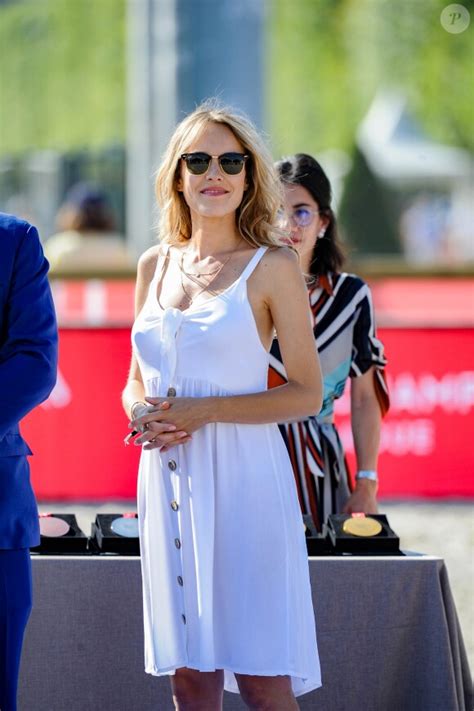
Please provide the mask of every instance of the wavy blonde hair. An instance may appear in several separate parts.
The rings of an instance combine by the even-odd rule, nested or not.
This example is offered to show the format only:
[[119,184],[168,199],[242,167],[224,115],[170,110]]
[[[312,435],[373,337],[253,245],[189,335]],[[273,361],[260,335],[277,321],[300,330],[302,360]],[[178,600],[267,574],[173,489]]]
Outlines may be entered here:
[[177,184],[180,174],[180,158],[208,125],[214,123],[227,126],[242,145],[244,153],[250,155],[245,165],[247,186],[241,203],[236,212],[236,223],[242,237],[253,246],[281,246],[285,233],[276,226],[277,214],[283,202],[281,182],[275,169],[271,155],[264,141],[250,121],[242,115],[236,113],[212,99],[201,104],[178,125],[168,145],[156,175],[155,190],[160,212],[158,224],[159,239],[172,244],[183,243],[191,238],[192,228],[190,211],[182,194],[177,189]]

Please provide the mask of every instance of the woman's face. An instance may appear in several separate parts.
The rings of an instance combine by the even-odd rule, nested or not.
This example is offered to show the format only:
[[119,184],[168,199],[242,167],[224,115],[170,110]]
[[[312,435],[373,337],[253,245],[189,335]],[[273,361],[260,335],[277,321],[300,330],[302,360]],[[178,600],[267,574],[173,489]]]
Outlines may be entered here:
[[181,158],[180,175],[176,188],[182,193],[191,211],[191,215],[196,214],[203,217],[218,218],[226,216],[235,212],[241,203],[246,185],[246,176],[245,163],[241,172],[236,175],[226,174],[221,168],[216,157],[226,153],[245,153],[244,149],[233,133],[226,125],[210,123],[193,143],[187,148],[186,153],[202,152],[214,156],[207,171],[201,175],[194,175],[187,169],[185,161]]
[[[321,230],[326,227],[329,221],[327,217],[322,215],[318,212],[319,206],[307,189],[299,185],[286,183],[283,187],[284,191],[284,206],[290,232],[290,242],[298,252],[301,258],[307,257],[311,257],[315,245]],[[297,222],[302,222],[307,226],[300,226]]]

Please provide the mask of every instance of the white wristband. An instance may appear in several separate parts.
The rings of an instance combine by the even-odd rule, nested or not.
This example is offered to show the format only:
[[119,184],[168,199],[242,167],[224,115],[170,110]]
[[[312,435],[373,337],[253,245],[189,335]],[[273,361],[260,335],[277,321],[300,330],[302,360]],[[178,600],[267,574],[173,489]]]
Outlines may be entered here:
[[355,481],[362,479],[367,479],[376,482],[378,481],[378,476],[376,471],[372,470],[359,470],[356,475],[355,479],[357,480]]

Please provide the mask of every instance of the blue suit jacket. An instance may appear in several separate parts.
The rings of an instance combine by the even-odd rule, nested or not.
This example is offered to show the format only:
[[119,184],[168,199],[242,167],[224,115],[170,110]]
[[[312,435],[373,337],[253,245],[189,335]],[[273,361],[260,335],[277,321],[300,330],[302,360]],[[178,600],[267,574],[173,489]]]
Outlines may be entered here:
[[47,275],[49,265],[44,256],[36,229],[28,223],[0,212],[0,549],[26,548],[39,543],[38,513],[30,480],[27,456],[31,451],[19,433],[19,421],[36,406],[47,398],[55,384],[57,365],[57,331],[55,313]]

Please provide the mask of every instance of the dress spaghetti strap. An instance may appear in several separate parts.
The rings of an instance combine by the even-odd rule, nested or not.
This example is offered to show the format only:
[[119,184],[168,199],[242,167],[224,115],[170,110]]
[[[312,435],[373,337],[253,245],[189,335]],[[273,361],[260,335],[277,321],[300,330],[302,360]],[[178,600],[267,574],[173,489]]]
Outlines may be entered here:
[[168,242],[164,244],[160,244],[160,248],[163,247],[163,252],[158,254],[155,270],[153,277],[152,282],[156,284],[159,278],[163,277],[165,270],[166,260],[168,259],[169,253],[170,244]]
[[263,246],[258,248],[256,252],[249,262],[240,276],[239,281],[247,281],[255,269],[268,248],[269,247]]

